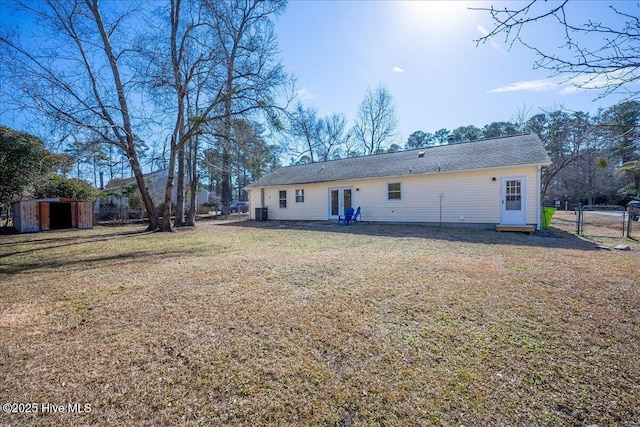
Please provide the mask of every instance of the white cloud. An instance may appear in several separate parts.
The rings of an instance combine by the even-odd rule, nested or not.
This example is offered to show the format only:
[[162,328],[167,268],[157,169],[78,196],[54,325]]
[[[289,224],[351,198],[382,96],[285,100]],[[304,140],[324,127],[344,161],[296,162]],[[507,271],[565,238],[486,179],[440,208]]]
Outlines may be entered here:
[[403,73],[405,70],[400,67],[396,66],[394,66],[392,70],[395,73]]
[[542,80],[535,80],[512,83],[506,85],[501,87],[489,90],[488,93],[500,93],[521,91],[538,92],[555,90],[561,87],[557,81],[550,79],[546,79]]
[[[500,53],[503,53],[503,49],[501,45],[495,42],[492,37],[488,39],[490,46],[496,51]],[[479,24],[477,28],[480,33],[481,33],[483,37],[489,36],[489,32],[484,26],[480,25]]]
[[593,75],[580,75],[567,80],[566,85],[567,86],[562,93],[571,93],[582,90],[593,89],[606,89],[613,86],[625,83],[625,79],[621,78],[621,72],[615,72],[613,73],[605,73]]
[[312,99],[316,96],[312,93],[306,88],[302,88],[298,90],[297,89],[296,96],[297,98],[302,101]]
[[562,90],[559,91],[559,94],[563,95],[567,95],[581,91],[585,90],[587,88],[580,88],[576,86],[572,85],[565,85]]
[[616,76],[599,74],[601,75],[585,75],[568,78],[559,77],[537,80],[526,81],[511,83],[488,91],[488,93],[501,93],[522,91],[529,92],[555,92],[560,95],[568,95],[589,90],[605,90],[610,87],[624,82]]

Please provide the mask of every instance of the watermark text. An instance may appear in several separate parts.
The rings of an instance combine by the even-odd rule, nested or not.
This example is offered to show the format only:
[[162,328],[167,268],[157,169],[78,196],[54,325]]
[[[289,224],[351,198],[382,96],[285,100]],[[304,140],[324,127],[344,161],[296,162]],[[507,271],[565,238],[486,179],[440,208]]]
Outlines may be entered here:
[[2,412],[6,414],[16,414],[33,413],[31,414],[41,413],[45,414],[62,413],[85,414],[91,412],[92,408],[91,403],[71,402],[64,403],[52,402],[4,402],[2,405]]

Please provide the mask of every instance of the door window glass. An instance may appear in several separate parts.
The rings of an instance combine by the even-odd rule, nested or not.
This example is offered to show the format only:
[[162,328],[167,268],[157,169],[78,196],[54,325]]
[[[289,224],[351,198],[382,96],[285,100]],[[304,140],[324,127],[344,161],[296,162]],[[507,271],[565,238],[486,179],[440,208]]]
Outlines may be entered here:
[[331,215],[334,216],[338,216],[339,214],[339,190],[331,190]]
[[343,191],[344,205],[344,209],[346,210],[348,208],[352,207],[352,196],[351,189],[344,189]]
[[287,194],[286,190],[280,190],[279,193],[279,207],[282,208],[286,208],[287,206]]
[[514,211],[521,210],[522,201],[521,198],[521,180],[507,180],[506,183],[506,193],[505,198],[506,206],[506,210],[510,211]]

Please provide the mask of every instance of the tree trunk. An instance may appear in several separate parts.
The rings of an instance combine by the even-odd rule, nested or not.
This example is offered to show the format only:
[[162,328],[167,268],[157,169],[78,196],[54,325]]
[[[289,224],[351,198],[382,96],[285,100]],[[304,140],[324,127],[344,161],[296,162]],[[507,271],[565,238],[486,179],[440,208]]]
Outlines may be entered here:
[[197,190],[200,176],[197,172],[198,161],[199,139],[198,135],[196,135],[191,138],[191,144],[189,144],[189,151],[188,166],[190,178],[190,200],[189,209],[187,213],[186,224],[188,226],[195,226],[195,223],[198,211],[198,198]]
[[90,2],[90,0],[86,0],[87,5],[90,9],[93,15],[100,34],[111,69],[117,94],[122,120],[124,134],[124,138],[118,128],[114,126],[113,130],[119,140],[123,141],[126,148],[126,153],[140,192],[141,196],[143,202],[149,218],[148,230],[154,230],[158,228],[159,220],[152,199],[146,186],[140,165],[135,144],[134,135],[128,110],[128,105],[126,100],[124,86],[121,79],[116,57],[113,52],[109,36],[104,26],[98,6],[97,0]]
[[176,144],[175,137],[172,137],[168,171],[167,177],[167,181],[165,189],[165,194],[164,203],[162,211],[162,222],[160,226],[160,231],[173,231],[170,218],[171,216],[171,205],[175,174],[176,150]]
[[221,185],[222,213],[224,215],[230,214],[230,206],[232,198],[231,181],[231,175],[230,171],[231,165],[231,158],[228,148],[227,149],[228,141],[225,136],[224,148],[223,146],[222,162]]
[[231,156],[229,151],[231,146],[232,120],[231,121],[232,111],[232,105],[231,96],[233,89],[233,75],[234,61],[232,60],[228,65],[227,73],[226,92],[224,103],[223,134],[222,143],[223,147],[222,154],[222,172],[221,176],[222,186],[222,201],[223,209],[222,214],[226,215],[230,214],[230,206],[232,198],[231,179]]
[[188,226],[195,226],[196,216],[197,215],[198,203],[197,199],[198,175],[190,182],[190,201],[189,208],[187,213],[186,224]]
[[[184,219],[185,215],[184,210],[185,212],[185,150],[182,144],[178,150],[177,160],[178,164],[177,177],[176,202],[176,207],[174,223],[174,227],[180,227],[185,225],[185,221]],[[183,131],[179,131],[181,140],[183,137]]]
[[136,182],[140,191],[142,201],[149,219],[149,223],[148,230],[151,231],[159,229],[160,222],[152,199],[147,188],[137,155],[135,151],[129,153],[129,160]]

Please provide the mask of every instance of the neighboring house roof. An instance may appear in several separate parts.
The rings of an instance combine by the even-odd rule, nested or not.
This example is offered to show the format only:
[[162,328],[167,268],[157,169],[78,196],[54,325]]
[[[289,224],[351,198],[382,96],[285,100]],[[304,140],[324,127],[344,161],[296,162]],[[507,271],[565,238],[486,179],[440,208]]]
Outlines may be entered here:
[[121,187],[134,181],[134,178],[126,178],[124,179],[111,180],[105,185],[104,190],[108,191],[109,190],[119,190]]
[[31,199],[27,199],[19,201],[13,203],[30,202],[47,202],[60,203],[83,202],[87,202],[87,200],[71,198],[61,197],[51,197],[49,198]]
[[473,141],[391,153],[350,158],[302,165],[283,167],[272,172],[251,184],[246,188],[256,188],[285,185],[384,177],[394,177],[419,174],[483,169],[522,165],[547,165],[551,163],[543,144],[536,134]]
[[[135,183],[135,177],[126,178],[113,180],[111,180],[105,185],[104,190],[119,190],[124,186],[128,184]],[[167,169],[162,170],[155,171],[143,175],[144,179],[146,179],[157,176],[167,176]]]

